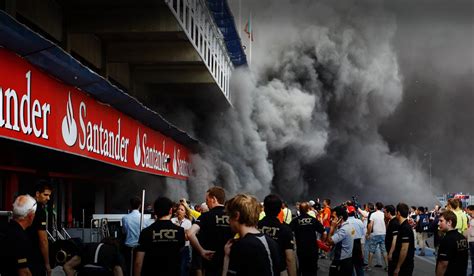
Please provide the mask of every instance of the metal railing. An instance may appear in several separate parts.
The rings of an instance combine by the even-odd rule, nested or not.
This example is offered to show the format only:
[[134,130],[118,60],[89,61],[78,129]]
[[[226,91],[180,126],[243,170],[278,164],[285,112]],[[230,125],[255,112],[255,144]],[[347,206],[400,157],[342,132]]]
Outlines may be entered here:
[[206,5],[203,0],[164,0],[168,6],[195,49],[199,54],[217,84],[229,102],[231,102],[231,97],[229,88],[230,84],[230,78],[233,66],[228,54],[222,34],[216,25]]

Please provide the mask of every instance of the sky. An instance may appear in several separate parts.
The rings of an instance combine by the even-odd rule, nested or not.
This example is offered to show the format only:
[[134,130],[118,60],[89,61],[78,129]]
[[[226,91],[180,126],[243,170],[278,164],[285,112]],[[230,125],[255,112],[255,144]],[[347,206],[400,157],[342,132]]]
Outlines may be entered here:
[[448,192],[474,193],[474,1],[317,1],[311,0],[241,1],[243,20],[239,20],[239,1],[229,0],[236,24],[243,28],[251,11],[254,40],[251,46],[244,32],[242,39],[248,53],[252,47],[252,61],[248,68],[239,68],[234,71],[231,83],[233,107],[218,114],[210,114],[205,118],[197,118],[191,111],[181,110],[179,115],[168,114],[172,121],[200,139],[200,151],[192,156],[194,171],[186,191],[191,199],[200,200],[208,186],[221,185],[230,195],[242,192],[251,193],[261,199],[269,193],[277,193],[290,202],[320,198],[331,198],[337,202],[356,196],[362,201],[379,201],[395,204],[402,201],[412,204],[434,204],[436,195]]

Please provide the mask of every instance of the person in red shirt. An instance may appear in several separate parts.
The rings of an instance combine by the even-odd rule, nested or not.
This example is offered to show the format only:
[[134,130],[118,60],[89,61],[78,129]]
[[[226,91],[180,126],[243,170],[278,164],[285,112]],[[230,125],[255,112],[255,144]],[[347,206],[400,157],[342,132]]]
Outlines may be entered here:
[[326,233],[329,233],[330,228],[331,210],[330,203],[331,205],[331,200],[329,199],[324,199],[323,202],[323,208],[322,219],[322,223],[326,231]]

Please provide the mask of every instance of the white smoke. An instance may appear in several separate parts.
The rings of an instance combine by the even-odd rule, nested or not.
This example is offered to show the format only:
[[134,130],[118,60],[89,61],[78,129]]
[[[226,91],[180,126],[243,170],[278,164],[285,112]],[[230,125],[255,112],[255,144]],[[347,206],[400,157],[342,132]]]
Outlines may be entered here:
[[[402,78],[392,44],[396,28],[396,21],[375,2],[356,2],[349,4],[335,4],[330,1],[287,1],[269,3],[259,2],[261,13],[254,19],[255,39],[252,70],[235,70],[231,87],[234,107],[218,114],[210,114],[198,132],[202,147],[199,153],[191,157],[195,173],[189,180],[188,192],[192,200],[201,201],[207,188],[213,185],[221,185],[231,194],[246,192],[262,198],[271,191],[278,193],[286,199],[291,201],[321,197],[331,197],[337,200],[347,199],[351,194],[363,195],[366,200],[404,200],[410,202],[425,202],[433,198],[428,194],[424,199],[420,194],[426,194],[428,178],[425,172],[420,169],[420,161],[397,152],[391,152],[378,130],[381,123],[396,110],[403,97]],[[298,14],[298,17],[286,16],[286,13]],[[330,170],[331,174],[325,174],[323,170]]]

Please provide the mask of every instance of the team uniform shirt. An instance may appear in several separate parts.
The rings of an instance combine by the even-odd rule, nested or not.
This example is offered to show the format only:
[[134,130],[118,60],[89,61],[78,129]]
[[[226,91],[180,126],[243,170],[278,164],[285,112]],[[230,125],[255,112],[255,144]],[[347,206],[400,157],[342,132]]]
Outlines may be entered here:
[[317,231],[322,235],[325,231],[323,225],[317,220],[311,216],[307,214],[302,213],[300,216],[292,220],[290,227],[293,231],[295,235],[296,243],[296,247],[299,266],[299,271],[315,272],[318,268],[318,257],[319,259],[317,240]]
[[46,231],[47,227],[47,219],[45,207],[44,205],[38,202],[37,204],[37,208],[33,222],[31,226],[26,229],[31,242],[32,254],[31,253],[32,259],[32,263],[38,264],[42,265],[44,262],[42,254],[40,250],[39,243],[39,238],[38,231]]
[[385,246],[387,253],[389,253],[392,245],[393,237],[397,236],[400,225],[398,219],[394,217],[389,221],[385,238]]
[[279,269],[280,257],[277,243],[271,238],[261,233],[257,234],[248,233],[242,238],[235,241],[231,248],[230,256],[229,257],[228,276],[234,275],[251,276],[270,276],[279,275],[280,273]]
[[278,219],[274,217],[270,217],[267,216],[258,223],[258,229],[263,233],[267,235],[277,242],[279,247],[280,257],[281,262],[280,263],[279,271],[283,271],[286,270],[286,263],[283,261],[286,259],[285,250],[289,249],[294,250],[293,238],[293,234],[290,227],[288,225],[280,223]]
[[30,262],[31,242],[28,235],[16,221],[11,220],[0,233],[0,275],[5,276],[14,275],[18,275],[18,269],[29,268],[31,264]]
[[398,232],[396,242],[395,249],[392,256],[393,263],[397,263],[399,259],[402,243],[409,243],[407,254],[404,262],[401,267],[401,269],[408,269],[414,267],[414,260],[415,246],[413,230],[407,219],[400,225]]
[[356,230],[354,228],[347,220],[340,227],[340,228],[336,230],[332,237],[331,237],[335,245],[334,249],[334,260],[342,260],[347,259],[352,257],[353,246],[353,242]]
[[[296,218],[291,222],[290,227],[295,234],[296,243],[299,254],[305,252],[317,252],[317,240],[316,231],[322,235],[324,232],[324,228],[322,224],[317,220],[311,216],[307,214],[303,214]],[[317,258],[318,253],[315,257]]]
[[139,240],[139,244],[136,250],[141,252],[145,252],[141,275],[179,275],[180,271],[180,251],[183,247],[185,243],[185,236],[183,228],[175,225],[169,220],[157,220],[157,221],[142,231]]
[[448,261],[448,265],[446,271],[444,275],[448,276],[449,275],[455,276],[460,275],[466,275],[467,271],[468,263],[468,246],[467,239],[462,235],[455,229],[447,232],[444,238],[441,240],[438,253],[437,264],[441,261]]
[[215,251],[213,258],[209,261],[203,259],[203,267],[208,270],[221,270],[223,265],[224,247],[228,240],[233,237],[229,223],[229,218],[225,213],[223,206],[218,206],[213,208],[208,212],[202,214],[195,222],[200,228],[199,235],[199,241],[203,249]]

